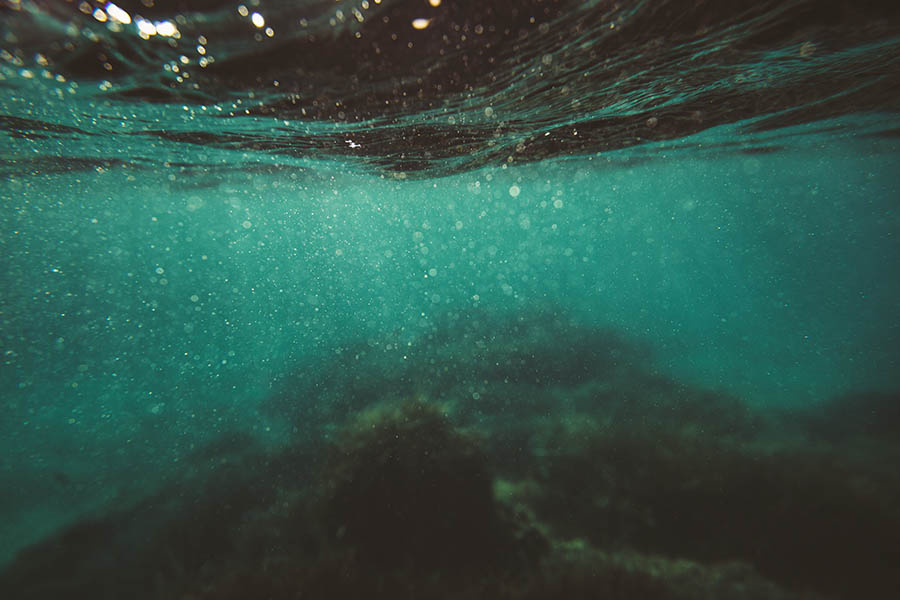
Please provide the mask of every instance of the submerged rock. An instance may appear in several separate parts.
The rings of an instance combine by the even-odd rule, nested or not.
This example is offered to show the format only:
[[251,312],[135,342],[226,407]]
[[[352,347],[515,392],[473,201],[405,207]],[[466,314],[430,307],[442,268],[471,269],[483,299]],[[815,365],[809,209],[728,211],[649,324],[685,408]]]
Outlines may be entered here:
[[335,542],[352,546],[366,562],[423,569],[479,570],[485,568],[506,568],[540,550],[540,539],[532,536],[531,547],[516,540],[514,524],[503,515],[493,496],[492,481],[487,458],[475,436],[456,430],[437,406],[420,401],[407,401],[398,405],[376,408],[365,413],[343,432],[328,461],[321,490],[324,519]]

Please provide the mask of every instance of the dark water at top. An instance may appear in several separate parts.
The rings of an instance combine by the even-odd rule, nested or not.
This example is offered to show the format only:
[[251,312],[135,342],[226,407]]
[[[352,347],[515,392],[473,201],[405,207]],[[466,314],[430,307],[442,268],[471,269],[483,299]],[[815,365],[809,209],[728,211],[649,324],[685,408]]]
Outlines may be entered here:
[[870,1],[713,2],[365,0],[220,2],[211,0],[5,1],[0,5],[0,560],[3,597],[168,598],[293,597],[460,597],[771,598],[892,597],[900,531],[900,483],[897,476],[900,373],[900,4]]
[[[672,148],[682,148],[684,137],[722,125],[740,123],[744,135],[851,115],[892,112],[897,109],[898,64],[897,7],[881,2],[683,2],[588,2],[552,1],[468,3],[413,1],[228,3],[130,0],[109,14],[86,2],[31,2],[7,8],[6,62],[11,86],[26,72],[60,101],[45,114],[35,105],[12,112],[3,124],[11,132],[29,137],[81,138],[100,135],[117,150],[57,167],[91,166],[99,158],[152,168],[161,162],[151,149],[165,143],[171,162],[193,171],[236,166],[200,158],[194,146],[252,153],[240,163],[296,165],[298,159],[343,159],[370,172],[430,176],[566,156],[591,154],[673,140]],[[706,152],[773,152],[787,143],[778,135],[765,138],[723,141]],[[93,108],[61,110],[62,100],[87,100]],[[46,157],[41,156],[33,168],[47,171]],[[85,159],[72,148],[66,159]],[[896,129],[885,122],[884,134]]]

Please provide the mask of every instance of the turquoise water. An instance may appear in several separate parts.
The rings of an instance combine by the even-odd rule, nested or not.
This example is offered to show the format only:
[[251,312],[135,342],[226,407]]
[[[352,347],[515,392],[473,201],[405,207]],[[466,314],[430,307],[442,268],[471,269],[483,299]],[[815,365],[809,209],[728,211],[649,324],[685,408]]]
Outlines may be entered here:
[[[609,593],[609,578],[625,577],[618,597],[698,597],[713,579],[726,582],[714,597],[843,597],[892,593],[900,482],[887,465],[897,456],[900,326],[896,21],[874,9],[846,15],[844,23],[794,25],[806,2],[710,16],[705,39],[646,5],[558,7],[541,42],[518,34],[518,61],[503,47],[489,64],[490,43],[472,53],[474,86],[463,94],[452,75],[381,51],[349,88],[327,77],[354,68],[335,57],[343,35],[382,38],[345,6],[346,28],[325,3],[302,5],[337,42],[295,32],[290,41],[319,49],[324,65],[300,58],[305,75],[284,95],[269,84],[294,85],[257,28],[236,7],[181,7],[177,44],[139,37],[134,25],[100,23],[84,11],[17,2],[4,9],[2,197],[0,490],[0,584],[15,597],[232,597],[226,589],[262,590],[259,597],[344,597],[372,587],[371,564],[386,597],[414,587],[420,596],[447,597],[564,597],[573,583],[527,591],[525,575],[593,565],[585,593]],[[217,30],[244,26],[222,43],[218,71],[169,85],[173,64],[197,65],[202,27]],[[637,49],[606,76],[596,55],[611,44],[608,23],[649,22],[661,36],[614,42]],[[385,1],[384,14],[395,19],[438,7]],[[83,28],[72,48],[40,36],[67,25]],[[382,96],[406,103],[405,85],[423,85],[419,103],[387,108]],[[747,55],[702,61],[725,39]],[[472,572],[464,557],[477,547],[494,549],[477,560],[497,570]],[[487,532],[515,529],[515,552]],[[472,529],[462,541],[433,524],[450,520],[452,531]],[[777,565],[782,553],[802,556],[793,570]],[[112,65],[94,74],[97,47]],[[518,582],[498,596],[495,580]],[[386,69],[420,74],[418,84]],[[525,556],[510,567],[498,555]]]

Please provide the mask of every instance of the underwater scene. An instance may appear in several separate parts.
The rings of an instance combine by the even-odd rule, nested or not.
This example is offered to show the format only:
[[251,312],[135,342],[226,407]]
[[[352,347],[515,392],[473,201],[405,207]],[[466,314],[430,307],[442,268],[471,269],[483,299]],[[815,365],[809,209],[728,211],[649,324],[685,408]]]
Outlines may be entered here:
[[808,600],[900,597],[900,3],[872,0],[481,0],[0,0],[0,598],[12,600],[465,599]]

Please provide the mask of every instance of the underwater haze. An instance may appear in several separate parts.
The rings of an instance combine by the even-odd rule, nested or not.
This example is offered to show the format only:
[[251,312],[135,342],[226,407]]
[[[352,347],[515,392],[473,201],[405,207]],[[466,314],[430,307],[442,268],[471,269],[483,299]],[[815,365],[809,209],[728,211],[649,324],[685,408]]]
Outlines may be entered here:
[[418,598],[807,599],[895,597],[900,553],[900,112],[900,5],[869,0],[704,1],[312,0],[1,0],[0,21],[0,593],[5,598]]

